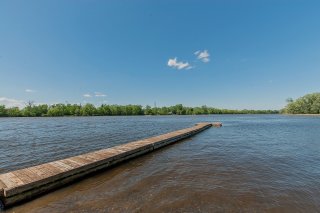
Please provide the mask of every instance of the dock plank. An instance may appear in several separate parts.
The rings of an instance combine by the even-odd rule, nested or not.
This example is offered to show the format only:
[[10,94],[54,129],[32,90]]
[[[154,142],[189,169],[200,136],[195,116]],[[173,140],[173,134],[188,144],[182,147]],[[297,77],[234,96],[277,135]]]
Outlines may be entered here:
[[52,162],[48,163],[62,170],[63,171],[68,171],[73,169],[74,168],[68,165],[63,163],[64,162],[58,161],[54,161],[56,162]]
[[38,180],[42,178],[39,176],[35,173],[34,173],[27,168],[25,169],[19,170],[12,172],[14,174],[26,184],[26,183],[30,183],[36,180]]
[[37,165],[39,166],[30,167],[29,170],[33,172],[42,178],[44,178],[48,177],[48,175],[44,170],[43,172],[42,165]]
[[19,178],[11,172],[3,174],[0,175],[0,177],[1,182],[2,182],[8,187],[6,188],[11,188],[19,186],[24,184],[24,182]]

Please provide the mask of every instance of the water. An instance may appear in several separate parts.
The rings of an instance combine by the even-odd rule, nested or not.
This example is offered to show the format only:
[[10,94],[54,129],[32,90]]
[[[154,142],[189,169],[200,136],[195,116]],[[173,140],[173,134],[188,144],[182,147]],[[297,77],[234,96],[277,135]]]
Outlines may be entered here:
[[107,117],[47,118],[10,118],[0,119],[0,171],[4,172],[84,153],[191,126],[198,122],[209,121],[221,121],[225,125],[221,128],[211,128],[191,138],[135,159],[21,205],[8,210],[12,212],[180,212],[320,212],[320,117],[287,116],[277,115],[221,115],[217,116]]

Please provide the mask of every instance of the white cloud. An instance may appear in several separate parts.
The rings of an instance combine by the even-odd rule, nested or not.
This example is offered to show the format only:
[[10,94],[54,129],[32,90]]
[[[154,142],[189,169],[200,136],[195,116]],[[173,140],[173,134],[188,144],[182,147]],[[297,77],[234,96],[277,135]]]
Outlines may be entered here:
[[83,97],[88,98],[92,97],[92,95],[90,94],[84,94]]
[[181,62],[177,61],[177,58],[173,58],[175,59],[169,59],[167,65],[170,67],[176,68],[180,70],[181,69],[189,69],[193,67],[187,62],[184,62],[186,63],[179,61]]
[[209,59],[210,55],[209,52],[207,50],[203,50],[203,51],[198,50],[198,52],[197,50],[194,54],[198,57],[196,58],[200,60],[205,63],[206,63],[210,61],[210,57]]
[[12,99],[4,97],[0,97],[0,105],[5,105],[7,107],[17,107],[21,108],[25,107],[25,102],[21,100]]
[[29,93],[33,93],[37,91],[35,90],[29,89],[25,89],[25,92]]
[[203,58],[202,61],[206,63],[210,61],[210,59],[208,58]]
[[95,92],[95,96],[98,97],[106,97],[107,95],[100,92]]
[[106,97],[107,95],[103,93],[99,92],[94,92],[94,94],[90,94],[90,93],[83,94],[83,97],[87,98],[96,97]]

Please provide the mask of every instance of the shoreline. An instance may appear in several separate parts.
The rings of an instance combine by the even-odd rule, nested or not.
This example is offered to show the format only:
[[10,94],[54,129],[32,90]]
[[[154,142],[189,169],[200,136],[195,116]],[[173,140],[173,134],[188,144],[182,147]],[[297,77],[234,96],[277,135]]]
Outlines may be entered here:
[[0,120],[2,118],[49,118],[68,117],[138,117],[143,116],[148,117],[167,116],[208,116],[213,115],[211,116],[220,115],[285,115],[287,114],[275,113],[226,113],[222,114],[188,114],[182,115],[178,114],[166,115],[126,115],[78,115],[80,116],[74,115],[55,116],[0,116]]
[[284,114],[282,115],[293,116],[309,116],[311,117],[316,116],[314,117],[320,116],[320,114]]

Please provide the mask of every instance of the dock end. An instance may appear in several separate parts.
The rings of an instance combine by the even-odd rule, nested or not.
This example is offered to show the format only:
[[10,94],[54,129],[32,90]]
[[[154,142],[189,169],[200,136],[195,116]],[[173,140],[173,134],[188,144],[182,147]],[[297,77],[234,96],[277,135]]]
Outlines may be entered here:
[[222,127],[222,123],[220,122],[215,122],[211,124],[213,125],[211,126],[216,127]]

